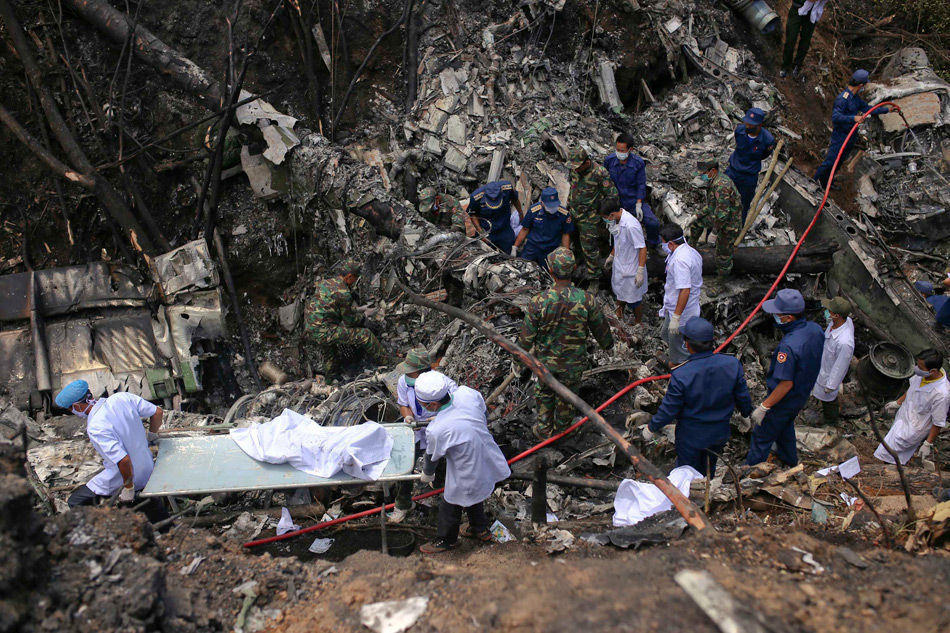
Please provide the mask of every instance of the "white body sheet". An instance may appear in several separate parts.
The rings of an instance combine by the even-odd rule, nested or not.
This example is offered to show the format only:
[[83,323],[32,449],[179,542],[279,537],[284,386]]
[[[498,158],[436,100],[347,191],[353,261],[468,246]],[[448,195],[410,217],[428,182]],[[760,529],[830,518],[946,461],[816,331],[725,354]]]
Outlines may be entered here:
[[446,458],[446,480],[444,497],[447,502],[467,508],[490,497],[496,483],[507,478],[511,472],[506,460],[487,427],[486,406],[480,392],[461,385],[452,395],[452,401],[448,407],[438,412],[434,420],[426,426],[427,451],[432,461]]
[[365,480],[375,480],[381,475],[390,458],[393,440],[382,426],[372,421],[350,427],[322,427],[310,418],[285,408],[281,415],[264,424],[253,423],[250,427],[230,430],[230,436],[242,450],[255,460],[271,463],[286,463],[308,474],[319,477],[331,477],[341,471],[353,477]]
[[[658,487],[651,483],[626,479],[621,482],[615,497],[615,512],[612,525],[620,527],[633,525],[653,515],[668,510],[673,507],[669,499],[662,493]],[[688,498],[691,480],[703,478],[700,473],[690,466],[680,466],[671,471],[667,478]]]

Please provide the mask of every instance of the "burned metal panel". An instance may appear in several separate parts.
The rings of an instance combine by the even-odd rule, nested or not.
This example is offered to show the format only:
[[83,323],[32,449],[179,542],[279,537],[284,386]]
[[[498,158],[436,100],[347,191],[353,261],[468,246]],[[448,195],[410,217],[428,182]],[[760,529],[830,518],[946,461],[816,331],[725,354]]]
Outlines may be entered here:
[[181,293],[207,289],[217,287],[220,282],[218,271],[209,253],[206,241],[202,239],[190,242],[178,248],[158,256],[154,260],[154,270],[157,277],[167,298],[171,298]]
[[[917,292],[905,277],[892,274],[883,267],[888,260],[885,252],[866,238],[868,228],[854,221],[835,203],[829,200],[808,239],[809,243],[827,240],[839,244],[839,249],[834,255],[834,265],[829,274],[829,289],[848,298],[856,308],[856,316],[862,316],[890,340],[905,346],[914,354],[928,347],[934,347],[946,354],[950,353],[950,347],[935,329],[935,318],[921,294]],[[789,214],[795,228],[801,232],[811,220],[821,200],[816,184],[792,168],[779,188],[779,203]]]
[[[149,294],[149,288],[133,282],[133,270],[125,266],[116,266],[106,262],[95,262],[86,265],[35,271],[35,275],[40,297],[38,302],[44,316],[54,316],[85,309],[108,307],[138,306],[144,304]],[[30,318],[30,272],[0,276],[0,322]]]
[[21,328],[14,330],[0,331],[0,391],[5,391],[12,399],[14,404],[19,408],[24,409],[28,406],[30,393],[35,382],[35,363],[32,350],[30,328]]
[[160,362],[156,347],[150,319],[146,312],[138,315],[97,320],[91,323],[93,350],[95,357],[105,363],[113,373],[124,373],[159,366]]

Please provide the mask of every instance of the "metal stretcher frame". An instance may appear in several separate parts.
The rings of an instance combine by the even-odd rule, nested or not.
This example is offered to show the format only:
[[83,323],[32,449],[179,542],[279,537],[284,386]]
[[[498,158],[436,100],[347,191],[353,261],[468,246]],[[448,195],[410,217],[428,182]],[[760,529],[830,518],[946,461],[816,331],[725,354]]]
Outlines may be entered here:
[[228,435],[164,438],[160,442],[155,467],[146,487],[140,494],[143,498],[174,495],[204,495],[212,493],[350,485],[365,485],[418,479],[419,474],[412,474],[415,451],[413,429],[406,424],[384,424],[383,426],[393,439],[393,447],[390,460],[379,479],[371,481],[352,477],[342,472],[330,478],[315,477],[294,468],[288,464],[274,464],[256,461],[245,453]]

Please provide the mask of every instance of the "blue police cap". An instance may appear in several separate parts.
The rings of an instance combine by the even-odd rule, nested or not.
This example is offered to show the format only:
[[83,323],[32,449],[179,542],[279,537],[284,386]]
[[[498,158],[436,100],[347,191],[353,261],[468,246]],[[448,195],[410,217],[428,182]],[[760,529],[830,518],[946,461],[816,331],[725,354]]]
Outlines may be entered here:
[[748,110],[742,120],[743,123],[749,125],[760,125],[763,123],[765,116],[765,112],[759,108],[753,107]]
[[869,72],[864,69],[857,69],[853,74],[851,78],[851,85],[863,85],[868,83],[869,79]]
[[686,322],[680,329],[683,336],[687,339],[698,342],[711,342],[714,337],[714,329],[712,324],[706,319],[699,317],[693,317]]
[[502,203],[502,181],[495,181],[485,185],[484,191],[486,207],[487,206],[492,209],[496,209],[500,207]]
[[913,283],[915,288],[925,296],[930,296],[934,294],[934,289],[932,284],[928,281],[920,280]]
[[545,187],[540,194],[540,199],[544,206],[549,208],[553,206],[559,206],[560,202],[557,190],[553,187]]
[[68,409],[70,406],[84,398],[89,390],[87,381],[81,379],[70,382],[55,396],[55,404],[61,408]]
[[777,292],[774,299],[768,300],[763,303],[763,310],[768,313],[773,314],[789,314],[793,315],[802,314],[805,309],[805,304],[803,296],[798,290],[792,289],[782,289]]

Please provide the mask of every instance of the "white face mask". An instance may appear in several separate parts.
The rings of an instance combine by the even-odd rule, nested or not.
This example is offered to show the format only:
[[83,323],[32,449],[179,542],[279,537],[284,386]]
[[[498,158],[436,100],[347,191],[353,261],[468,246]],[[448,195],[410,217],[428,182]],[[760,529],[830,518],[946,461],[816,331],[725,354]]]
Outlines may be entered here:
[[546,212],[553,215],[557,213],[558,211],[558,206],[556,206],[548,207],[547,205],[543,205]]
[[661,245],[661,249],[664,254],[668,256],[672,254],[672,251],[669,246],[668,243],[662,243]]
[[918,367],[914,367],[913,371],[915,375],[923,378],[924,377],[928,377],[930,374],[930,370],[922,369]]
[[616,150],[615,155],[619,161],[625,161],[629,156],[629,152],[623,152],[617,151]]
[[70,410],[74,415],[83,419],[88,419],[88,413],[91,409],[95,402],[94,398],[89,400],[85,400],[83,404],[85,405],[83,411],[78,411],[71,407]]

